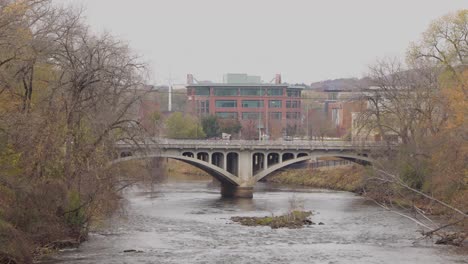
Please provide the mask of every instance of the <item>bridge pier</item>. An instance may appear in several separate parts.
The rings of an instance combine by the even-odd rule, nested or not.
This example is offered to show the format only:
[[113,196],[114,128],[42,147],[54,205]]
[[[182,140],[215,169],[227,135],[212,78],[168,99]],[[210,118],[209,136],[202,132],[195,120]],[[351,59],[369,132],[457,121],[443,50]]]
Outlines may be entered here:
[[228,184],[223,183],[222,185],[221,183],[221,196],[225,198],[253,198],[253,187],[246,187],[236,186]]

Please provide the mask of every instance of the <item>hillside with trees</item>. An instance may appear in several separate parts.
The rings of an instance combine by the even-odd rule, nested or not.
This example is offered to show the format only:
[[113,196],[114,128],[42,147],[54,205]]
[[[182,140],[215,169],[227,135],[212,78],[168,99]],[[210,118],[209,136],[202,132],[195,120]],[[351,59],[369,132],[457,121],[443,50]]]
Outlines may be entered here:
[[325,80],[326,81],[315,82],[310,84],[310,90],[325,91],[339,90],[346,91],[358,91],[363,87],[367,87],[371,84],[371,80],[368,78],[364,78],[360,79],[356,78],[339,78],[341,79]]

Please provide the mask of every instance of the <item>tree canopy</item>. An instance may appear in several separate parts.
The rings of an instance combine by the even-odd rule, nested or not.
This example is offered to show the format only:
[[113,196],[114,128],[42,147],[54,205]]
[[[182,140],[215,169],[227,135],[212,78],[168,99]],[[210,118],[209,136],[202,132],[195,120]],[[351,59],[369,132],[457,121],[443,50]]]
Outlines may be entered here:
[[194,139],[205,138],[206,136],[205,132],[203,131],[203,127],[199,124],[198,120],[192,116],[186,115],[180,112],[175,112],[168,117],[165,123],[166,125],[166,136],[170,138],[177,139]]
[[221,130],[218,119],[215,115],[210,115],[203,117],[201,121],[202,126],[207,138],[219,137],[221,133]]

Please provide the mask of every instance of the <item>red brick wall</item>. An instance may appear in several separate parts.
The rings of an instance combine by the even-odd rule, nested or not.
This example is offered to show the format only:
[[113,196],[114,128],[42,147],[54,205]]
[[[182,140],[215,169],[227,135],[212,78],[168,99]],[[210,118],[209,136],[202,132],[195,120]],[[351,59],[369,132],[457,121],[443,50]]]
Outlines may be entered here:
[[364,110],[366,104],[362,101],[350,101],[348,102],[337,102],[329,103],[328,110],[327,118],[335,124],[332,119],[333,108],[334,109],[339,112],[339,116],[340,116],[338,124],[336,124],[337,134],[340,137],[345,135],[351,130],[352,126],[352,112],[360,112]]

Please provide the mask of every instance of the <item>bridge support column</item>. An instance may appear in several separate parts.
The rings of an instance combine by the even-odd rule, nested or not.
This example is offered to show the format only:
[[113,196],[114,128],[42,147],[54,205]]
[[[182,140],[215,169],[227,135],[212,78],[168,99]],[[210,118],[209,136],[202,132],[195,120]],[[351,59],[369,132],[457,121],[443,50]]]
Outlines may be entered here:
[[229,198],[253,198],[253,187],[243,187],[226,184],[223,183],[221,186],[221,193],[222,197]]
[[248,152],[241,152],[239,155],[239,169],[238,176],[241,180],[243,182],[249,182],[251,181],[253,177],[252,172],[252,165],[251,154]]
[[227,154],[229,153],[225,152],[223,154],[223,167],[221,167],[225,170],[227,170]]

